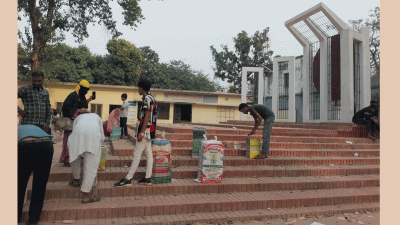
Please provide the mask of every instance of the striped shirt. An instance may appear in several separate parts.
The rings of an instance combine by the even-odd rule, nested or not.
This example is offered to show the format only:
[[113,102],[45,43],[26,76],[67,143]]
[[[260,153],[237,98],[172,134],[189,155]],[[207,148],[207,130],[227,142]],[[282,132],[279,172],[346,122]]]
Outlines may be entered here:
[[50,121],[51,117],[51,113],[50,111],[51,107],[50,103],[49,94],[47,90],[42,87],[39,89],[35,89],[32,84],[28,86],[22,87],[18,89],[18,98],[21,98],[24,106],[24,111],[26,112],[26,116],[22,119],[22,124],[27,124],[38,125],[43,126]]
[[151,115],[148,123],[146,127],[150,129],[150,135],[151,139],[155,139],[156,122],[157,118],[157,106],[155,98],[152,96],[150,92],[149,92],[144,95],[142,99],[142,103],[138,116],[139,122],[138,120],[139,125],[137,127],[136,137],[139,134],[142,128],[146,112],[150,112]]

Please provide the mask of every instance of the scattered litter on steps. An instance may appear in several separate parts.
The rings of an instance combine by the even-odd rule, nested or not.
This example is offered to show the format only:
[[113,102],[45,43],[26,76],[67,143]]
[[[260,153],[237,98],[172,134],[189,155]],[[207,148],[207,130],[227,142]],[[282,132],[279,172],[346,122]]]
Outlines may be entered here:
[[334,164],[329,165],[332,166],[334,166]]
[[350,141],[346,141],[347,144],[352,144],[354,143]]
[[75,220],[63,220],[63,224],[71,224],[75,222]]
[[322,224],[314,221],[312,224],[309,225],[324,225],[326,224]]
[[358,157],[358,153],[355,153],[354,156],[357,157]]
[[238,129],[236,127],[232,127],[234,129]]

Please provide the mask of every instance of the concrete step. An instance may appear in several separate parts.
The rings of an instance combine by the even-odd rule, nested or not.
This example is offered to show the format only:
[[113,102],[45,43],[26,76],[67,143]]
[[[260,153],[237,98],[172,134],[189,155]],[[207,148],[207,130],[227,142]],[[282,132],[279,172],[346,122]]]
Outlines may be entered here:
[[[109,218],[136,217],[137,216],[174,215],[193,213],[222,212],[250,210],[296,208],[353,204],[366,203],[378,203],[380,198],[380,191],[379,187],[369,187],[367,188],[350,188],[300,191],[300,190],[287,191],[249,192],[214,194],[198,194],[168,195],[164,196],[158,195],[138,196],[116,197],[104,197],[100,202],[88,204],[80,204],[81,198],[69,198],[49,200],[44,202],[43,211],[41,217],[41,221],[63,220]],[[23,210],[23,219],[26,220],[30,201],[27,201]]]
[[[332,165],[330,166],[224,166],[224,178],[233,178],[246,177],[250,178],[255,177],[287,177],[310,176],[330,176],[353,175],[364,175],[379,174],[380,170],[379,165]],[[103,181],[117,181],[127,175],[129,167],[106,167],[105,171],[98,171],[98,180]],[[60,164],[52,166],[49,177],[49,182],[69,181],[72,177],[71,172],[71,168],[65,167]],[[181,167],[172,168],[172,179],[193,179],[197,178],[198,166],[183,166]],[[133,179],[136,180],[143,178],[145,175],[145,167],[138,167]]]
[[[76,221],[80,224],[96,224],[113,225],[117,224],[122,225],[129,225],[133,224],[144,225],[161,225],[168,224],[179,225],[196,224],[201,223],[206,224],[220,224],[221,222],[230,223],[235,221],[239,222],[262,221],[275,219],[299,217],[330,216],[347,213],[354,213],[375,212],[380,210],[379,203],[362,203],[358,204],[348,204],[334,205],[311,207],[293,208],[266,209],[231,211],[198,213],[165,215],[145,216],[114,218],[92,219],[84,219]],[[47,222],[40,223],[44,225],[65,225],[60,221],[47,221]]]
[[[316,190],[323,189],[375,187],[380,187],[380,176],[376,175],[360,175],[316,177],[269,177],[247,178],[226,178],[220,183],[206,184],[195,182],[194,179],[174,179],[172,183],[166,184],[155,184],[150,187],[144,186],[134,182],[131,187],[117,188],[112,185],[118,181],[99,181],[97,188],[93,191],[100,196],[105,197],[143,196],[152,195],[166,195],[189,194],[223,193],[244,192],[274,191],[297,190]],[[82,193],[80,192],[80,188],[75,188],[68,185],[68,182],[49,182],[47,185],[45,199],[66,198],[75,198],[82,197]],[[28,182],[27,200],[30,200],[32,192],[32,182]]]
[[[243,156],[224,156],[224,166],[255,166],[260,165],[271,166],[269,165],[277,166],[306,165],[310,166],[327,165],[335,164],[336,165],[380,165],[380,158],[378,157],[308,157],[300,157],[278,156],[280,157],[271,156],[267,159],[259,160],[247,158]],[[107,155],[106,160],[106,166],[115,167],[128,166],[130,167],[134,156],[115,156]],[[188,156],[172,156],[172,166],[176,167],[187,166],[198,166],[199,159]],[[145,156],[143,156],[140,161],[139,166],[141,167],[145,167],[147,161]]]

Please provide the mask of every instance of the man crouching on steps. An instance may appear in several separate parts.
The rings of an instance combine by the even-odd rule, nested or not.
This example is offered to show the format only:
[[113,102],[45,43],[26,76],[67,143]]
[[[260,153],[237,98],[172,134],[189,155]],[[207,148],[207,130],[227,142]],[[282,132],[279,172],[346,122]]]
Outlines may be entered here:
[[155,98],[150,93],[151,84],[148,80],[143,80],[138,83],[138,88],[139,94],[143,96],[142,99],[142,104],[140,108],[139,120],[138,122],[136,134],[137,139],[133,157],[133,161],[129,171],[125,179],[122,179],[118,182],[113,185],[117,187],[131,186],[132,182],[131,180],[139,164],[142,153],[145,149],[147,161],[146,170],[146,174],[144,178],[138,181],[139,184],[152,185],[151,179],[153,163],[153,156],[152,152],[151,139],[155,139],[156,124],[157,114],[157,106]]
[[252,115],[255,121],[255,123],[254,127],[248,136],[254,135],[258,127],[261,123],[264,118],[263,140],[262,148],[261,153],[254,158],[255,159],[263,159],[267,158],[267,155],[269,151],[270,141],[271,132],[272,128],[272,125],[275,119],[275,116],[273,112],[267,107],[263,105],[259,105],[257,104],[250,106],[244,103],[243,103],[239,105],[239,111],[243,113],[244,114],[248,114],[249,111],[251,115]]

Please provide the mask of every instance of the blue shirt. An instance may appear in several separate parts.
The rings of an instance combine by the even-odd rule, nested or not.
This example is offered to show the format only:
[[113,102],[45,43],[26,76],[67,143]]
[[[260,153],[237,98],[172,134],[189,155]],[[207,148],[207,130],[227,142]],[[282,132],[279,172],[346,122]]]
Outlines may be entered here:
[[40,128],[36,126],[32,125],[21,125],[19,126],[18,127],[18,142],[21,142],[24,138],[31,137],[35,138],[52,137],[49,135]]

